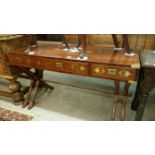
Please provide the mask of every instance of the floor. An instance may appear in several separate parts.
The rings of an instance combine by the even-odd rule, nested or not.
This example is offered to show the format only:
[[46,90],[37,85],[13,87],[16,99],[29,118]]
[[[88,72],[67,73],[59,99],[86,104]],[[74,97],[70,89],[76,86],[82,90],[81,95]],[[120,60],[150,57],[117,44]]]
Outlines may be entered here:
[[[38,92],[35,106],[30,110],[25,109],[21,108],[21,105],[15,106],[10,99],[6,98],[0,98],[0,107],[4,108],[25,114],[33,116],[33,121],[74,121],[78,120],[99,121],[107,121],[111,120],[111,111],[113,100],[113,95],[101,92],[94,90],[78,88],[60,84],[53,83],[48,83],[53,86],[54,86],[54,90],[41,90]],[[48,80],[55,80],[63,82],[68,84],[91,88],[92,89],[98,89],[102,90],[103,88],[107,88],[111,90],[114,88],[113,81],[87,77],[77,76],[73,75],[50,72],[44,72],[44,78]],[[155,91],[152,91],[148,100],[145,111],[144,115],[143,120],[155,120]],[[126,109],[126,116],[125,121],[133,121],[135,117],[135,112],[131,110],[131,104],[133,96],[128,98],[128,103]],[[120,111],[121,103],[119,103],[117,110],[116,116],[116,120],[120,120]],[[30,80],[19,79],[25,86],[29,85]],[[135,89],[136,85],[132,85],[130,88],[130,94],[134,94]]]

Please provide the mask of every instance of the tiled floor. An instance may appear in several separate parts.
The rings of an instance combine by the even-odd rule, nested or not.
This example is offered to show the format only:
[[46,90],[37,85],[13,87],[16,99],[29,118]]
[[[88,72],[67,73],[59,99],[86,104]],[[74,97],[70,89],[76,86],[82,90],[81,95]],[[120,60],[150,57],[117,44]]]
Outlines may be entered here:
[[[12,110],[25,114],[34,116],[33,120],[54,120],[59,121],[65,120],[69,121],[80,120],[94,120],[99,121],[106,120],[110,120],[111,116],[111,111],[113,100],[113,95],[100,92],[96,91],[89,90],[63,85],[58,84],[50,83],[55,89],[51,91],[44,90],[40,90],[37,95],[36,104],[31,110],[24,109],[20,107],[22,106],[17,106],[13,105],[12,101],[8,99],[4,99],[0,98],[0,106],[7,109]],[[48,72],[44,72],[45,79],[50,80],[56,80],[71,84],[97,89],[108,88],[113,89],[113,81],[105,80],[94,78],[84,77],[65,74],[56,73]],[[153,91],[150,96],[146,107],[143,120],[155,120],[155,91]],[[135,116],[135,112],[130,109],[131,105],[132,97],[129,97],[128,102],[126,109],[126,120],[134,120]],[[116,116],[116,120],[119,120],[120,112],[120,108],[121,104],[119,103]],[[29,84],[29,80],[21,79],[20,80],[25,86]],[[135,85],[132,85],[130,89],[130,93],[134,93],[135,89]]]

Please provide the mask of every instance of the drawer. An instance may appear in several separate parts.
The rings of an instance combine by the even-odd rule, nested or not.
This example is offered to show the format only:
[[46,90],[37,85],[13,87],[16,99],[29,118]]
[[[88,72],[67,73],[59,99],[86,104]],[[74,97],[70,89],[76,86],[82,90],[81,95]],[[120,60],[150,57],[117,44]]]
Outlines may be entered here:
[[9,62],[11,65],[12,65],[24,67],[31,67],[32,63],[31,59],[30,59],[26,56],[14,55],[10,55],[8,56]]
[[65,62],[66,64],[66,71],[67,69],[70,73],[75,74],[84,75],[88,75],[88,63],[76,62],[71,62],[73,61],[69,62]]
[[126,81],[135,81],[136,79],[136,70],[131,68],[125,67],[123,67],[108,65],[92,64],[91,67],[91,76],[99,77],[102,78],[106,78]]
[[41,58],[30,56],[32,57],[23,55],[22,56],[18,55],[9,55],[8,59],[9,59],[10,64],[13,65],[23,67],[28,67],[32,68],[43,69],[44,67],[45,62],[44,64],[44,62],[45,60]]
[[53,63],[51,63],[52,69],[54,66],[55,70],[55,71],[59,72],[63,72],[68,73],[82,75],[88,75],[88,63],[82,63],[71,61],[63,61],[55,60],[54,65],[53,67]]
[[8,58],[9,58],[10,64],[13,65],[22,67],[26,67],[39,69],[48,70],[59,72],[69,73],[74,74],[84,75],[88,75],[88,63],[79,62],[69,61],[62,60],[56,59],[45,58],[32,56],[20,55],[12,55],[10,54]]

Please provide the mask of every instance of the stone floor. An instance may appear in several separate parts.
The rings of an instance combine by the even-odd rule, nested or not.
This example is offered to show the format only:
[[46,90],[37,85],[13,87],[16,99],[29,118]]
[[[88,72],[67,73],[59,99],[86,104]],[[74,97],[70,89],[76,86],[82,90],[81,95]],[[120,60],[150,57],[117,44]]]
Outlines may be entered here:
[[[0,97],[0,107],[10,110],[33,116],[33,120],[37,120],[48,121],[50,120],[61,121],[65,120],[70,121],[78,120],[99,121],[109,121],[111,118],[111,111],[113,100],[113,95],[105,93],[92,90],[78,88],[59,84],[53,83],[48,83],[54,86],[54,90],[50,91],[46,90],[40,90],[37,96],[36,103],[34,107],[30,110],[24,109],[19,106],[15,106],[10,99]],[[70,84],[97,89],[102,89],[104,88],[113,89],[113,81],[94,78],[78,76],[73,75],[50,72],[45,72],[44,75],[45,79],[50,80],[56,80]],[[155,91],[152,91],[148,100],[145,111],[144,115],[143,120],[155,120]],[[128,103],[126,109],[126,116],[125,120],[130,121],[134,120],[135,116],[135,112],[131,110],[131,103],[133,96],[128,98]],[[119,120],[120,116],[120,111],[121,103],[119,103],[116,116],[116,120]],[[20,80],[25,86],[29,84],[30,80],[20,79]],[[134,93],[135,89],[135,85],[132,85],[130,89],[130,93]]]

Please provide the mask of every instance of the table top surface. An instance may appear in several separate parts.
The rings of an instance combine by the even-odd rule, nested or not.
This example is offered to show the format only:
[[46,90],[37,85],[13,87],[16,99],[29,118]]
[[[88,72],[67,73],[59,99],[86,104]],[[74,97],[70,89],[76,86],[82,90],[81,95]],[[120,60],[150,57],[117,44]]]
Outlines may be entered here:
[[[35,56],[39,57],[52,58],[61,59],[78,61],[91,62],[106,64],[114,65],[127,66],[129,67],[130,66],[134,64],[139,64],[139,58],[137,53],[136,52],[134,56],[126,56],[124,50],[118,51],[116,51],[112,48],[107,47],[107,48],[99,46],[97,46],[92,49],[88,49],[86,52],[88,59],[86,60],[79,60],[78,58],[82,52],[83,51],[77,52],[72,52],[64,51],[61,43],[45,42],[38,42],[37,47],[33,48],[33,51],[36,52],[32,55],[28,55],[31,57]],[[20,49],[16,49],[11,52],[10,53],[10,54],[27,55],[25,51],[28,49],[26,48],[18,48]]]
[[146,50],[142,51],[140,55],[141,59],[141,63],[143,67],[154,68],[155,68],[155,51],[149,50]]

